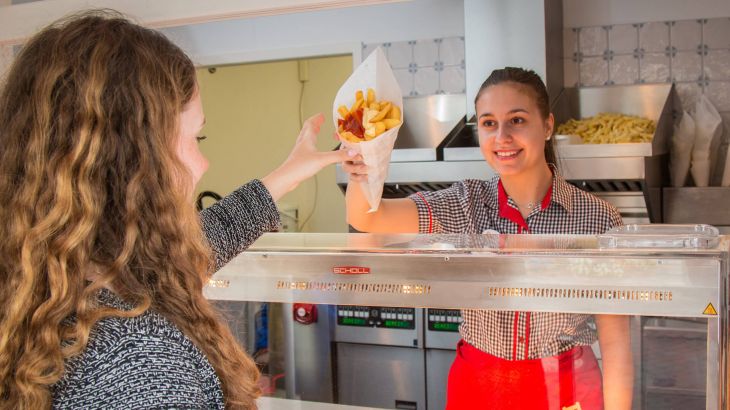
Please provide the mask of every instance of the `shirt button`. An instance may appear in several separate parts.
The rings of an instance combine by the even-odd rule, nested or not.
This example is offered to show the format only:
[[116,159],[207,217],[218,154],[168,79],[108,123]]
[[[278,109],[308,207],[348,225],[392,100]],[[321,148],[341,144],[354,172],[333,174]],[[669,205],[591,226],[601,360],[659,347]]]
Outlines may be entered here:
[[523,343],[525,343],[525,337],[521,336],[518,337],[518,342],[522,344]]

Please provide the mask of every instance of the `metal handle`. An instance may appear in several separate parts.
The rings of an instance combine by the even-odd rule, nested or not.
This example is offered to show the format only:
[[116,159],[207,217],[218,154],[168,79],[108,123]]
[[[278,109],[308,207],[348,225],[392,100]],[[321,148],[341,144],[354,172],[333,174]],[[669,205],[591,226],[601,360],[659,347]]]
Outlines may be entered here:
[[395,402],[395,409],[412,410],[417,410],[417,403],[413,401],[409,401],[397,400]]

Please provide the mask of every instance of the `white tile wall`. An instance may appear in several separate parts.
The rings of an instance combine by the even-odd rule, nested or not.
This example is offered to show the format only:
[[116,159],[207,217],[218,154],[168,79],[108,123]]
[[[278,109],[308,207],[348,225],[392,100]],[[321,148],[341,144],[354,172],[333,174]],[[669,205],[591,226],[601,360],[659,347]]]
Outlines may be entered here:
[[439,60],[439,46],[441,42],[441,39],[432,39],[428,40],[417,40],[413,46],[413,63],[414,61],[418,67],[434,67]]
[[670,40],[671,46],[678,50],[685,50],[696,51],[702,42],[702,25],[700,21],[694,20],[687,20],[683,21],[670,22]]
[[710,81],[719,80],[730,80],[730,49],[709,49],[704,57],[704,73]]
[[702,56],[695,51],[678,51],[672,58],[672,77],[674,82],[693,81],[699,81],[702,71]]
[[440,79],[441,91],[446,94],[457,93],[465,93],[465,73],[461,66],[445,66],[443,70],[440,74]]
[[446,66],[455,65],[459,66],[464,64],[465,60],[465,45],[464,38],[460,37],[451,37],[447,38],[444,38],[440,44],[439,51],[439,56],[445,67]]
[[669,25],[665,22],[648,22],[640,25],[639,30],[639,47],[645,52],[664,52],[669,45]]
[[608,39],[606,31],[603,27],[588,27],[580,29],[578,42],[580,53],[584,56],[593,56],[602,55],[607,48]]
[[608,27],[608,44],[610,45],[610,49],[615,54],[633,54],[637,49],[639,36],[638,29],[635,25],[627,24],[617,25]]
[[383,48],[400,86],[404,97],[448,93],[465,93],[465,50],[463,37],[445,37],[447,38],[425,39],[387,43],[369,44],[363,44],[363,59],[378,46]]
[[432,67],[420,67],[414,74],[414,87],[417,95],[429,95],[436,94],[440,91],[439,84],[439,73]]
[[628,55],[615,55],[609,62],[609,72],[611,84],[621,85],[634,84],[639,81],[639,66],[637,63],[637,57],[632,54]]
[[414,46],[409,42],[397,42],[393,43],[385,43],[390,46],[385,48],[387,51],[386,55],[390,64],[393,69],[408,68],[410,63],[413,62],[413,52]]
[[706,18],[671,21],[651,21],[640,23],[608,26],[570,27],[564,29],[564,83],[566,87],[642,83],[674,83],[684,109],[693,112],[697,100],[704,92],[723,117],[724,129],[721,150],[725,150],[730,142],[730,16],[714,16]]
[[730,81],[712,81],[705,89],[705,93],[718,111],[730,111]]
[[641,58],[639,63],[640,81],[644,83],[657,83],[670,82],[670,58],[663,53],[647,53]]
[[716,18],[708,19],[704,25],[704,34],[703,38],[704,44],[708,46],[711,49],[726,49],[730,48],[730,18]]
[[579,65],[579,72],[580,84],[583,86],[594,86],[605,85],[608,80],[608,65],[606,60],[601,56],[599,57],[584,57]]
[[415,95],[414,78],[413,74],[407,69],[393,69],[394,75],[401,89],[403,96]]

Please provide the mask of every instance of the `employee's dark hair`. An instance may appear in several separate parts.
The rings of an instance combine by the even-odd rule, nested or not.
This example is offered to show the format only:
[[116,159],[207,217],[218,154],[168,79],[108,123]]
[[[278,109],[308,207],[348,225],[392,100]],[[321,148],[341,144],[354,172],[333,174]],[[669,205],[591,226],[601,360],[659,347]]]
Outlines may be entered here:
[[[532,70],[514,67],[504,67],[506,68],[494,70],[482,84],[475,98],[475,104],[482,94],[488,87],[508,82],[515,83],[530,91],[540,112],[542,119],[546,120],[550,114],[549,103],[549,99],[546,87],[539,75]],[[550,138],[545,144],[544,152],[547,163],[557,165],[557,158],[554,146],[554,138]]]

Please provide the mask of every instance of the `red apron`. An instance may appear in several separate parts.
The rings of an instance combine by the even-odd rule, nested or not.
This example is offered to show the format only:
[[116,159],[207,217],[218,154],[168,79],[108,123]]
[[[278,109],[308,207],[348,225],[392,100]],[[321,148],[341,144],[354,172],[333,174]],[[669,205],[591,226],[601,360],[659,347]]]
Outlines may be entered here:
[[600,369],[590,346],[578,346],[557,356],[540,359],[509,361],[483,352],[462,340],[457,345],[456,357],[449,374],[447,397],[447,410],[475,410],[482,409],[499,410],[503,409],[560,410],[564,408],[588,410],[603,410],[602,379]]

